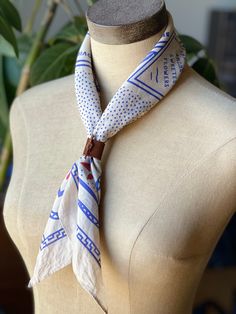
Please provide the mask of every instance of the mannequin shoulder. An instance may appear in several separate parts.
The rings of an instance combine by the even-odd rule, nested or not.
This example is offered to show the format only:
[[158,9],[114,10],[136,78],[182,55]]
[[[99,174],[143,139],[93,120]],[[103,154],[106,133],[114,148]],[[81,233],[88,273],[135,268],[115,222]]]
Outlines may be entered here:
[[236,137],[236,99],[231,96],[222,90],[216,87],[201,76],[198,73],[188,66],[187,66],[181,78],[177,84],[177,94],[181,101],[183,102],[185,107],[188,105],[192,113],[192,116],[197,122],[200,118],[203,124],[208,123],[209,127],[217,128],[222,130],[222,134],[224,133],[227,138]]
[[[235,195],[236,187],[236,99],[208,82],[192,69],[189,69],[190,79],[188,83],[192,85],[191,89],[195,98],[199,101],[199,106],[203,105],[207,109],[205,113],[207,116],[208,123],[213,127],[221,142],[214,153],[215,159],[215,166],[222,170],[222,183],[225,179],[225,190],[228,184],[228,188],[232,193],[232,199],[236,202],[236,193]],[[236,211],[236,207],[233,205],[234,211]]]
[[235,164],[236,166],[236,99],[207,81],[191,68],[188,68],[188,75],[186,84],[189,85],[187,94],[191,97],[193,102],[196,102],[200,109],[205,110],[204,113],[206,115],[208,123],[218,131],[219,129],[221,133],[226,140],[219,148],[227,150],[232,150],[234,156]]
[[62,123],[66,116],[73,121],[77,115],[76,98],[74,90],[74,76],[70,75],[65,77],[41,84],[28,89],[14,100],[11,106],[10,113],[10,126],[12,133],[20,124],[22,132],[24,128],[30,130],[36,126],[41,127],[54,123]]
[[67,104],[75,102],[74,83],[74,76],[70,75],[65,77],[48,82],[35,86],[27,90],[15,99],[12,104],[10,112],[10,119],[13,123],[14,120],[19,118],[19,115],[23,115],[26,119],[32,115],[36,112],[40,113],[41,111],[48,112],[48,114],[52,113],[56,110],[59,110],[63,107],[62,104]]
[[[23,137],[27,134],[33,136],[33,134],[37,133],[37,138],[45,138],[45,133],[50,132],[50,134],[56,135],[56,130],[61,127],[69,129],[80,125],[80,119],[76,103],[76,98],[74,90],[74,81],[73,83],[74,75],[69,76],[38,85],[29,89],[16,98],[11,106],[10,113],[10,128],[14,143],[19,142],[19,138]],[[21,134],[22,136],[17,136],[17,134]]]
[[199,99],[201,101],[205,101],[212,110],[216,109],[221,108],[221,111],[230,112],[236,114],[236,99],[228,94],[226,92],[215,86],[197,73],[197,72],[188,66],[186,69],[183,83],[185,84],[189,91],[195,99]]
[[[211,178],[212,183],[212,187],[215,186],[216,190],[220,188],[222,192],[220,197],[226,197],[230,200],[228,210],[224,208],[230,215],[236,211],[235,201],[236,203],[236,110],[236,99],[226,93],[213,85],[203,78],[188,66],[184,71],[182,76],[177,84],[173,98],[181,117],[180,120],[186,131],[185,136],[189,136],[191,142],[195,140],[205,144],[202,153],[202,157],[204,161],[202,165],[206,169],[205,173]],[[191,143],[188,144],[191,148]]]

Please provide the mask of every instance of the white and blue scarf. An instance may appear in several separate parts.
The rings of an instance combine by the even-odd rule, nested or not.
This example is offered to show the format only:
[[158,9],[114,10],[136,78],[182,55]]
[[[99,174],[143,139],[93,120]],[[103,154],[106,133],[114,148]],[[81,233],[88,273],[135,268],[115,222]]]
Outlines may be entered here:
[[101,263],[99,228],[100,228],[99,213],[99,206],[101,195],[100,185],[102,172],[101,165],[101,156],[92,155],[92,149],[96,141],[103,144],[124,127],[142,116],[157,104],[172,88],[180,76],[185,64],[186,57],[185,50],[176,33],[171,15],[169,14],[168,24],[160,39],[125,81],[117,91],[102,113],[99,89],[93,67],[89,33],[87,33],[78,53],[75,68],[75,87],[77,103],[81,118],[86,129],[88,138],[86,149],[79,159],[75,161],[62,182],[51,210],[42,238],[33,275],[28,285],[30,288],[51,274],[70,264],[79,283],[97,302],[106,314],[108,310],[104,292]]

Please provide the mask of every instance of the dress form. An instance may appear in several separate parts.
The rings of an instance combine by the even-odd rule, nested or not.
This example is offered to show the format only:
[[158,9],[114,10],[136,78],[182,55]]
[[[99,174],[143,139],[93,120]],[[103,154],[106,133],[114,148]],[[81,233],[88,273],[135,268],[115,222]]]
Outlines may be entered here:
[[[197,287],[208,260],[219,238],[235,210],[236,198],[236,129],[235,125],[236,113],[235,100],[207,82],[186,65],[182,76],[173,90],[145,116],[126,127],[107,143],[103,155],[104,166],[102,189],[106,194],[101,203],[100,214],[102,224],[101,233],[101,245],[102,267],[108,302],[108,313],[113,314],[154,314],[190,314]],[[4,218],[8,231],[24,259],[28,272],[32,274],[42,234],[58,187],[66,172],[81,153],[86,140],[86,133],[76,107],[73,75],[29,89],[16,100],[11,109],[10,121],[13,139],[14,159],[13,174],[5,201]],[[127,44],[108,44],[91,39],[93,61],[101,91],[103,109],[118,88],[160,37],[161,31],[145,39]],[[70,313],[93,314],[102,312],[95,302],[79,285],[72,272],[70,265],[34,287],[35,313]],[[148,153],[149,164],[142,164]]]

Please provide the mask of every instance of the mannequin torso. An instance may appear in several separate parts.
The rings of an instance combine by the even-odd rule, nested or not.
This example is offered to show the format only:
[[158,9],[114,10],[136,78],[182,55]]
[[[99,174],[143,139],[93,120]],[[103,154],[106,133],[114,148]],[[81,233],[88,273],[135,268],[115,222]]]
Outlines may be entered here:
[[[126,127],[106,143],[103,155],[103,172],[102,191],[106,191],[100,204],[102,269],[107,296],[109,314],[191,314],[195,293],[208,260],[219,238],[235,210],[236,198],[236,101],[207,82],[186,65],[180,80],[168,95],[144,116]],[[14,151],[14,168],[4,207],[4,217],[7,229],[25,261],[28,271],[32,274],[42,234],[58,188],[65,174],[82,152],[87,136],[76,106],[73,76],[64,78],[32,88],[16,99],[11,109],[10,119]],[[91,40],[93,60],[102,94],[102,105],[103,109],[117,89],[159,38],[161,34],[156,34],[147,39],[127,45],[112,46]],[[73,313],[88,314],[102,313],[98,305],[80,286],[73,275],[72,268],[68,266],[44,280],[33,288],[35,301],[35,314]],[[119,55],[127,56],[120,60]],[[148,157],[148,163],[142,163]]]

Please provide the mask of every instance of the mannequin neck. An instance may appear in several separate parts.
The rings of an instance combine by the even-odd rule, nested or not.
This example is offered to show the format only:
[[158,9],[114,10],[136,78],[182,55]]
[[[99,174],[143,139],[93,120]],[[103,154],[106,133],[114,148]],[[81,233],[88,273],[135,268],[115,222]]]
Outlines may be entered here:
[[86,11],[86,18],[91,39],[91,48],[95,73],[101,90],[101,105],[103,111],[117,90],[135,69],[160,38],[168,22],[168,14],[164,0],[108,0],[98,0]]
[[148,53],[152,49],[163,33],[165,28],[159,32],[146,39],[136,42],[128,44],[112,45],[99,42],[95,40],[91,37],[91,47],[94,69],[98,82],[101,92],[101,106],[103,111],[117,90],[135,69],[141,61]]

